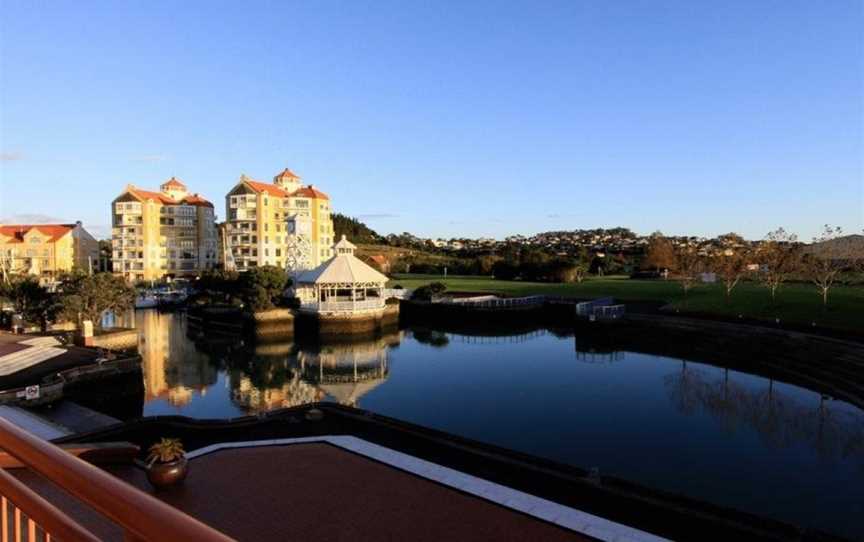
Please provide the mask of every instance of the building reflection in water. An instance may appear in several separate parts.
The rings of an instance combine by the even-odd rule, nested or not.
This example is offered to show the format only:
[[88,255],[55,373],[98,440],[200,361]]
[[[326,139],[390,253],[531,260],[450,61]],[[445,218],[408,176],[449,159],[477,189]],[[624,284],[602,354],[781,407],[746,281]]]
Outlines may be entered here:
[[195,394],[205,395],[208,388],[217,382],[218,367],[213,364],[207,354],[200,352],[186,336],[183,316],[151,310],[143,311],[132,311],[114,320],[113,325],[138,328],[139,332],[139,352],[142,357],[142,369],[144,377],[145,402],[161,399],[176,407],[182,407],[188,404]]

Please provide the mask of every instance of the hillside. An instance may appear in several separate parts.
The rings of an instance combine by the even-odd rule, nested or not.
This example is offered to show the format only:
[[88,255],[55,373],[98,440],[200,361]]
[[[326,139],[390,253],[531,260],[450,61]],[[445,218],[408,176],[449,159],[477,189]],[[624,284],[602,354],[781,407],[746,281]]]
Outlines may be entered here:
[[836,254],[847,254],[856,258],[864,258],[864,235],[858,234],[851,234],[827,241],[807,245],[804,252],[811,253],[818,253],[821,251],[827,251]]
[[385,239],[358,219],[337,213],[332,213],[334,228],[335,239],[340,239],[343,233],[351,243],[359,244],[385,244]]

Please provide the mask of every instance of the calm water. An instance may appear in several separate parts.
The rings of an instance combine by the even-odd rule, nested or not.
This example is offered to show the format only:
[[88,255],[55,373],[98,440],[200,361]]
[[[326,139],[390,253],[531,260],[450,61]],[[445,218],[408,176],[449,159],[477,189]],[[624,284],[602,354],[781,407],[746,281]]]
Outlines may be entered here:
[[414,329],[355,344],[302,348],[292,342],[253,346],[226,339],[188,337],[184,316],[139,310],[132,318],[142,335],[146,397],[144,415],[179,414],[200,418],[224,418],[321,400],[336,401],[446,431],[629,479],[659,489],[675,491],[723,505],[864,539],[864,411],[802,388],[700,363],[621,350],[608,355],[577,352],[577,340],[540,331],[498,339]]

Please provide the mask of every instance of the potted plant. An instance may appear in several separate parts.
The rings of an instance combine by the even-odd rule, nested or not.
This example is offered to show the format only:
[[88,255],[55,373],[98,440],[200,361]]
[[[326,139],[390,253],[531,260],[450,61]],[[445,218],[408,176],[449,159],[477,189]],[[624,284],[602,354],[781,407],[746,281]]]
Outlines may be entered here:
[[147,478],[155,488],[164,488],[172,486],[184,480],[188,472],[188,465],[181,439],[162,438],[160,442],[154,444],[149,448]]

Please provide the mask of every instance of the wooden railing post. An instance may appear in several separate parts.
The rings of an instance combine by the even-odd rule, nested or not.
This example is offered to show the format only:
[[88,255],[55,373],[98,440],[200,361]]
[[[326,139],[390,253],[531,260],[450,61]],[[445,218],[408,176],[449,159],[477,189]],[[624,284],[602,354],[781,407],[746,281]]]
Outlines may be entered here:
[[[0,417],[0,448],[75,497],[86,503],[121,527],[127,534],[127,539],[151,541],[172,540],[211,542],[231,542],[231,538],[97,467],[67,453],[60,448],[35,436]],[[16,485],[9,483],[2,493],[15,504],[17,499],[8,495],[8,491],[14,491]],[[0,485],[4,479],[17,481],[0,468]]]

